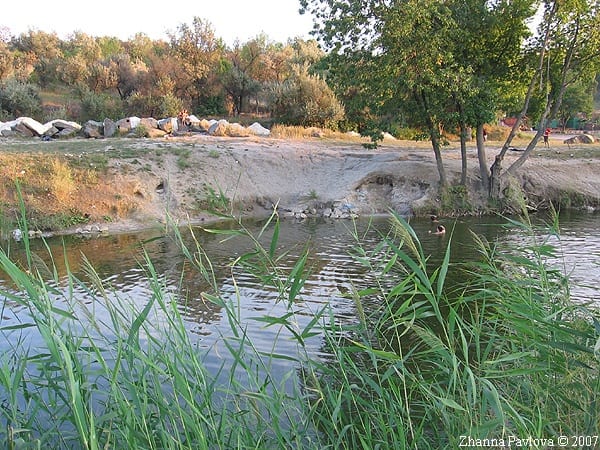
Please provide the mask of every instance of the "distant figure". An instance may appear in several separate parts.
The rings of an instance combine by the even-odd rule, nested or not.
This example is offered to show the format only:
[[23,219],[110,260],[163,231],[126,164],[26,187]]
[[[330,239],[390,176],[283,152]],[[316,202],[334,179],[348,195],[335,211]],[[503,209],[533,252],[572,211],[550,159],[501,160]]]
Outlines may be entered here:
[[178,130],[183,131],[187,131],[191,123],[190,122],[189,117],[189,113],[187,109],[182,109],[178,114],[177,118],[178,126]]
[[550,128],[546,128],[544,132],[543,138],[544,142],[544,146],[547,148],[549,148],[549,136],[551,132]]
[[446,230],[445,231],[445,227],[442,225],[438,225],[435,232],[431,233],[433,232],[430,231],[431,234],[438,235],[444,235]]
[[483,140],[486,141],[487,141],[488,135],[487,131],[485,128],[483,131]]
[[431,215],[430,218],[432,223],[436,223],[439,222],[438,217],[435,215]]

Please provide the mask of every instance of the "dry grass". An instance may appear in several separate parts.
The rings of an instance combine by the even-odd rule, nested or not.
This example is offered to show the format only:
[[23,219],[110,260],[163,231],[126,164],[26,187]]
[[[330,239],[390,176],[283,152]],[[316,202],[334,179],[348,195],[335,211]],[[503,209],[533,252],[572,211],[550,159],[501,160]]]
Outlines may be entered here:
[[52,171],[50,180],[51,190],[57,202],[62,205],[69,204],[72,196],[76,189],[71,168],[63,161],[57,158],[52,160]]
[[356,134],[336,131],[314,127],[291,126],[275,125],[271,129],[271,136],[280,139],[301,139],[320,138],[335,139],[347,141],[359,142],[368,141],[368,138],[363,138]]

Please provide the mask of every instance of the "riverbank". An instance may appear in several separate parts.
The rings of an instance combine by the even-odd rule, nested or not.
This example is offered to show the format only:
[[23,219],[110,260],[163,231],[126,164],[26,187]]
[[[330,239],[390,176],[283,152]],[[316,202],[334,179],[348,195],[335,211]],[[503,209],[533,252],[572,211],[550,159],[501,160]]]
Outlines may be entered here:
[[[205,211],[258,217],[268,215],[276,207],[281,217],[302,218],[312,215],[335,218],[347,218],[388,212],[390,207],[404,215],[424,215],[441,212],[478,214],[488,210],[487,200],[480,192],[475,145],[469,147],[469,170],[467,192],[457,191],[454,198],[441,200],[438,195],[438,175],[429,142],[387,140],[376,150],[364,149],[362,139],[340,140],[317,138],[298,140],[263,137],[225,138],[203,135],[163,139],[134,139],[76,140],[47,142],[19,140],[0,141],[3,185],[0,196],[5,223],[18,218],[17,197],[13,184],[18,180],[32,229],[62,233],[106,231],[121,232],[152,227],[164,222],[167,215],[182,224],[206,221],[212,216]],[[550,149],[538,148],[519,173],[518,181],[531,208],[542,208],[551,202],[567,207],[600,207],[600,180],[598,173],[600,146],[596,144],[572,146],[552,139]],[[456,183],[460,176],[460,153],[458,143],[452,143],[442,151],[449,181]],[[488,142],[488,156],[493,159],[502,142]],[[509,152],[504,167],[519,156],[520,152]]]

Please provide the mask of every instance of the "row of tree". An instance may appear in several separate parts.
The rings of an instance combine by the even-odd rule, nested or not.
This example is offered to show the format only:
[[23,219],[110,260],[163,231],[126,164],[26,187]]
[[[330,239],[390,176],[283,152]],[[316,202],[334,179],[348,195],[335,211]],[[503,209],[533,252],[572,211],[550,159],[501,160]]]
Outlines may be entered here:
[[335,126],[343,116],[343,108],[321,75],[310,68],[324,56],[315,40],[306,41],[299,39],[285,43],[271,42],[265,34],[229,48],[216,35],[210,24],[197,17],[189,24],[182,24],[164,40],[152,40],[141,32],[126,42],[113,37],[94,37],[77,31],[62,41],[55,33],[33,30],[13,37],[6,28],[0,34],[0,117],[40,114],[40,102],[36,95],[38,89],[75,92],[78,107],[67,107],[66,117],[79,120],[96,119],[131,114],[156,117],[170,117],[184,108],[203,115],[237,115],[247,112],[266,114],[286,123],[310,126]]
[[[600,2],[595,0],[448,0],[342,1],[320,0],[300,0],[302,7],[316,18],[316,32],[328,55],[321,61],[328,74],[328,79],[345,105],[348,119],[371,129],[374,137],[384,128],[386,118],[397,121],[399,116],[411,125],[426,130],[433,147],[442,188],[448,185],[441,152],[443,129],[460,130],[463,167],[461,183],[467,183],[466,139],[469,128],[476,130],[482,189],[497,199],[506,193],[507,181],[523,164],[534,148],[549,120],[558,117],[565,97],[576,98],[578,93],[587,91],[587,98],[592,99],[600,66]],[[499,112],[516,112],[518,120],[491,167],[487,163],[484,140],[484,124],[495,121]],[[506,153],[526,116],[532,120],[538,131],[519,159],[504,171],[502,164]]]

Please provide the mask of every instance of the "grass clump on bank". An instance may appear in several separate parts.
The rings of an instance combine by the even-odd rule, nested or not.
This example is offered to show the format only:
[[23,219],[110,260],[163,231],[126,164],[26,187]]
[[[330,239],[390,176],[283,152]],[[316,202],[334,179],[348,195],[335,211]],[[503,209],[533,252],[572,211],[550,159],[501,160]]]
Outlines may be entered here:
[[[180,277],[195,276],[203,280],[202,300],[215,306],[231,329],[219,338],[223,365],[209,370],[204,359],[207,353],[187,332],[180,309],[187,301],[184,293],[170,290],[147,256],[141,261],[148,279],[143,305],[116,295],[90,264],[81,279],[69,272],[64,280],[31,253],[21,268],[4,252],[0,253],[0,267],[12,278],[15,287],[2,293],[6,309],[17,305],[25,311],[19,324],[0,327],[13,347],[0,356],[0,445],[9,448],[310,448],[457,448],[462,435],[477,439],[528,438],[551,439],[561,435],[598,435],[600,328],[597,312],[569,302],[568,283],[561,273],[548,267],[545,259],[556,251],[527,226],[514,222],[531,239],[519,248],[503,249],[479,239],[481,262],[466,267],[468,283],[460,287],[446,285],[447,272],[454,269],[448,248],[441,266],[431,268],[415,233],[398,215],[392,215],[390,231],[373,250],[365,248],[358,233],[352,254],[374,281],[347,294],[356,311],[356,320],[349,324],[335,320],[328,305],[315,312],[308,324],[300,327],[295,314],[302,314],[303,285],[311,273],[305,250],[283,269],[283,259],[292,257],[279,249],[279,224],[273,215],[255,237],[241,225],[205,231],[245,241],[251,249],[230,262],[232,286],[241,272],[253,275],[262,285],[274,287],[273,301],[285,306],[284,315],[262,315],[250,319],[279,331],[280,339],[294,339],[298,353],[291,355],[261,348],[253,343],[240,307],[240,291],[224,292],[208,257],[192,231],[194,245],[186,245],[177,227],[168,231],[187,260]],[[320,335],[329,355],[320,358],[308,351],[307,340]],[[284,362],[288,368],[283,373],[272,368]]]

